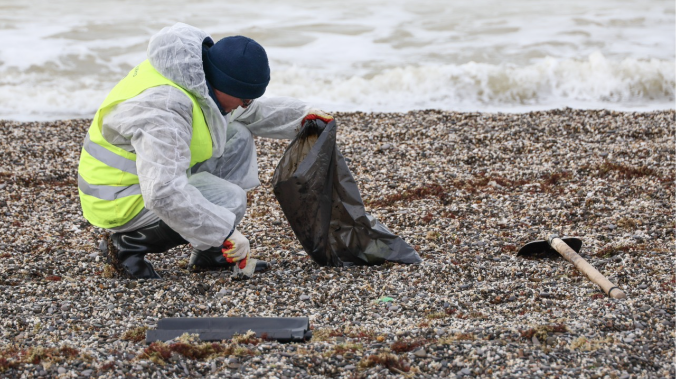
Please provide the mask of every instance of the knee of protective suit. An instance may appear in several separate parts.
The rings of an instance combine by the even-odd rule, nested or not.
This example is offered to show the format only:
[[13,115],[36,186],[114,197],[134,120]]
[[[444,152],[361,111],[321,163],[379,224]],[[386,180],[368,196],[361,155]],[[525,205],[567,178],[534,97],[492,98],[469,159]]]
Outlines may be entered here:
[[234,121],[229,123],[226,135],[228,140],[236,140],[240,143],[244,144],[253,143],[253,135],[249,129],[245,125],[238,121]]
[[258,170],[256,150],[252,134],[244,124],[235,121],[228,125],[227,140],[223,153],[219,156],[211,158],[194,166],[191,170],[193,175],[198,173],[207,172],[247,190],[253,189],[261,184],[258,178]]
[[241,187],[234,185],[230,191],[233,197],[238,198],[233,202],[236,203],[232,210],[236,217],[235,225],[237,225],[243,218],[245,214],[247,206],[247,198],[246,191],[241,188]]
[[227,141],[223,155],[217,159],[215,166],[211,172],[218,176],[238,185],[246,190],[252,189],[260,185],[258,173],[257,155],[253,135],[245,125],[239,122],[235,121],[228,124]]
[[189,183],[195,187],[209,202],[225,208],[234,214],[236,218],[236,224],[240,222],[246,212],[247,202],[246,191],[238,185],[206,172],[200,172],[189,177]]

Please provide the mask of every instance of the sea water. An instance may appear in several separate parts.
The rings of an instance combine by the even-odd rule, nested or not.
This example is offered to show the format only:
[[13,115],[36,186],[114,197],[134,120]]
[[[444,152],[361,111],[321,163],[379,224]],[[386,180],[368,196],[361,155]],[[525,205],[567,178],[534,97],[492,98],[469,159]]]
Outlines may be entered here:
[[22,1],[0,0],[0,119],[37,120],[90,117],[115,83],[144,58],[149,37],[164,27],[181,21],[203,29],[216,39],[239,34],[254,38],[267,49],[273,74],[266,95],[296,97],[329,111],[407,111],[417,109],[518,112],[567,107],[639,111],[674,108],[675,66],[675,16],[673,0],[471,0],[314,0],[180,1],[176,0]]

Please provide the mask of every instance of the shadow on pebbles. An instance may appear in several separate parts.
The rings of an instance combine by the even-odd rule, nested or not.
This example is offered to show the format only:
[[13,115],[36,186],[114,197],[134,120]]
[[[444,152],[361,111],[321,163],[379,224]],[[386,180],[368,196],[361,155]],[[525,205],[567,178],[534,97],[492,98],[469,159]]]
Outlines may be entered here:
[[[188,246],[149,257],[164,279],[155,281],[133,281],[112,276],[96,246],[101,230],[88,225],[81,215],[77,195],[77,161],[89,120],[28,123],[0,121],[0,287],[0,374],[4,377],[261,377],[566,377],[613,378],[674,377],[674,111],[631,113],[564,109],[522,114],[495,114],[424,111],[404,113],[338,113],[338,143],[360,188],[367,210],[419,251],[424,263],[412,266],[387,263],[381,266],[341,268],[319,267],[302,251],[271,192],[270,179],[287,142],[256,138],[262,186],[249,193],[249,210],[239,229],[251,240],[254,256],[271,261],[275,268],[246,282],[232,282],[224,271],[195,274],[187,272]],[[285,345],[247,335],[218,343],[203,344],[188,337],[146,346],[143,333],[165,317],[221,317],[226,316],[308,316],[315,331],[312,342]],[[582,256],[628,294],[626,301],[611,300],[564,259],[525,259],[514,256],[521,245],[554,233],[582,238]]]

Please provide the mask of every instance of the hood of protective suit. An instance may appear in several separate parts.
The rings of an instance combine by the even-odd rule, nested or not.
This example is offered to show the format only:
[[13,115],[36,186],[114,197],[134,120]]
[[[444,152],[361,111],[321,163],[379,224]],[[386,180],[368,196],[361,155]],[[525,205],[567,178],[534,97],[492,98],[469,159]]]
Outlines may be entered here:
[[221,156],[225,148],[227,124],[225,118],[221,115],[215,102],[209,95],[202,62],[202,43],[209,35],[201,30],[183,23],[178,23],[172,26],[164,28],[151,38],[147,52],[147,57],[154,68],[165,77],[177,84],[195,96],[204,114],[211,133],[213,144],[213,156]]

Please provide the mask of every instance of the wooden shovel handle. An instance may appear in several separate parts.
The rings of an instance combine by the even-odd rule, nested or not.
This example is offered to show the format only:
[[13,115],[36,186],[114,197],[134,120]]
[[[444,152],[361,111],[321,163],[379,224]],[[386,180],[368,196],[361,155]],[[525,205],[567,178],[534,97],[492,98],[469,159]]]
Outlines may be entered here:
[[562,240],[557,237],[550,237],[549,241],[550,245],[566,259],[573,264],[576,268],[587,276],[591,281],[600,286],[603,291],[611,297],[617,299],[625,299],[626,297],[625,293],[611,282],[602,274],[592,266],[584,259],[579,255]]

